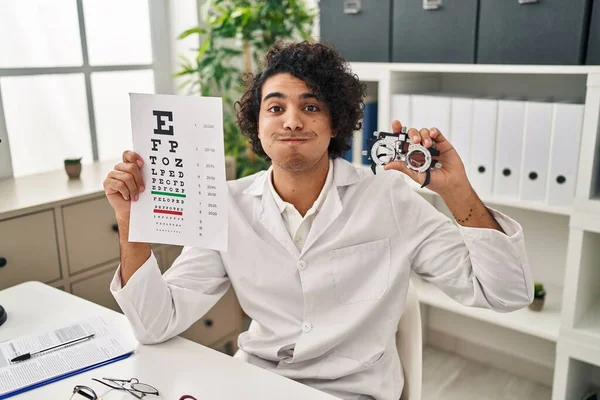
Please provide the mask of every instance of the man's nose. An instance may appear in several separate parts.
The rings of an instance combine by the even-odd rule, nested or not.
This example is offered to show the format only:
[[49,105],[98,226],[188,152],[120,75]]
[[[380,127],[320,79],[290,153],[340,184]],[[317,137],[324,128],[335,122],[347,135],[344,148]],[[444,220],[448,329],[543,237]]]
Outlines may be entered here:
[[303,129],[303,124],[301,115],[297,111],[293,110],[288,110],[284,116],[284,129],[288,129],[294,131]]

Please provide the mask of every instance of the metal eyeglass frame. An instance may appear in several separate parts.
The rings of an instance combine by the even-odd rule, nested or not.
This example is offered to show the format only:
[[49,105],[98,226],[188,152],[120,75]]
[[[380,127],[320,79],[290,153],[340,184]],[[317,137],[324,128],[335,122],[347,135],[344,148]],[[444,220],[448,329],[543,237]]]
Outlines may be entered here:
[[[94,390],[89,387],[81,385],[76,385],[73,389],[73,393],[70,399],[71,400],[78,394],[85,398],[89,400],[102,400],[102,398],[97,395]],[[89,393],[86,392],[91,392]]]
[[[159,396],[159,391],[155,388],[148,384],[140,382],[137,378],[126,379],[106,378],[102,378],[102,380],[94,378],[91,379],[113,389],[126,391],[133,396],[140,399],[147,395],[152,395]],[[134,385],[143,385],[150,388],[148,391],[144,390],[136,389]],[[115,385],[114,386],[104,381],[108,381]],[[128,383],[129,384],[129,388],[124,385]]]

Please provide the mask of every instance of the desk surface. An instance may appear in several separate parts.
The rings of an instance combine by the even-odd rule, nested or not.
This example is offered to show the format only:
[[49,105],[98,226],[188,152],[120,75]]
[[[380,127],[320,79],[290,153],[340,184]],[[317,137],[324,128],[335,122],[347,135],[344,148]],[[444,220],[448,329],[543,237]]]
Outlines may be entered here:
[[[137,344],[135,353],[127,359],[74,376],[13,397],[16,400],[69,399],[74,385],[85,385],[91,387],[105,400],[129,400],[135,398],[129,394],[106,388],[90,379],[102,377],[129,378],[134,377],[157,388],[161,396],[146,396],[144,400],[177,400],[184,394],[194,395],[198,400],[211,399],[243,399],[330,400],[335,398],[324,393],[182,338],[176,337],[164,343],[153,345]],[[0,341],[31,333],[53,329],[96,315],[101,316],[119,328],[124,337],[136,342],[128,322],[124,315],[38,282],[28,282],[0,291],[0,303],[8,312],[8,320],[0,329]]]

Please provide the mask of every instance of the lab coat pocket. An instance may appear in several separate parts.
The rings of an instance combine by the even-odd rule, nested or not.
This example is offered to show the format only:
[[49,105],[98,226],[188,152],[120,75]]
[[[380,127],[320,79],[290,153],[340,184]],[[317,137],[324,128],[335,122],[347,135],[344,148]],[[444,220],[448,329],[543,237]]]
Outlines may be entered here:
[[381,299],[386,291],[388,286],[391,259],[389,239],[384,239],[330,251],[330,263],[333,273],[336,297],[343,304],[349,304]]
[[343,378],[353,374],[359,373],[376,367],[376,366],[384,357],[385,353],[383,351],[373,355],[364,361],[361,361],[334,353],[326,358],[321,364],[320,370],[317,376],[321,379],[326,379],[330,380]]

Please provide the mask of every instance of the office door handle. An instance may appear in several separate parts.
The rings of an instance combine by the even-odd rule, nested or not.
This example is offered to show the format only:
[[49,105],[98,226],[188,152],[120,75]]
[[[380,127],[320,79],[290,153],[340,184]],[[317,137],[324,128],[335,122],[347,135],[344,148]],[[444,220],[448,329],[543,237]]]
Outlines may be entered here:
[[423,10],[429,11],[434,10],[438,10],[442,5],[442,0],[423,0],[422,4]]
[[357,14],[361,12],[361,0],[344,0],[343,5],[343,10],[344,14]]

